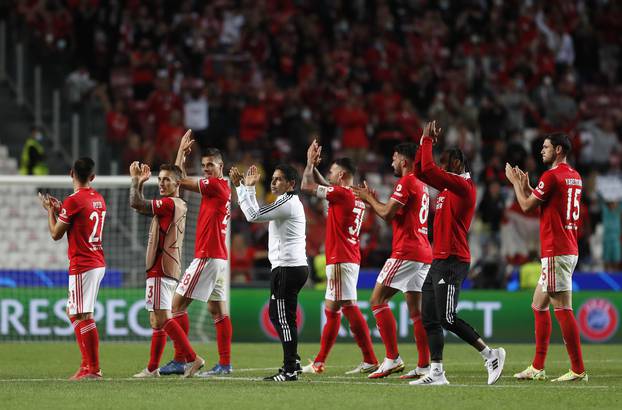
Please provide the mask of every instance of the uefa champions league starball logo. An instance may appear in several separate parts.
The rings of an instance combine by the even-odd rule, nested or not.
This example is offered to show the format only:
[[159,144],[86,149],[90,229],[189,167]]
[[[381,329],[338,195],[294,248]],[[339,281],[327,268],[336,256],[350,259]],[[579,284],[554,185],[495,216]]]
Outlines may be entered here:
[[585,339],[594,342],[605,342],[613,337],[617,332],[619,321],[619,314],[617,309],[612,303],[605,299],[599,298],[593,298],[587,300],[580,308],[578,314],[578,322],[581,333]]
[[[277,341],[279,340],[279,336],[270,319],[269,312],[269,302],[268,300],[260,311],[260,315],[259,320],[261,328],[265,335],[271,339]],[[304,313],[302,309],[300,304],[298,304],[296,313],[297,333],[300,334],[303,328],[304,324]]]

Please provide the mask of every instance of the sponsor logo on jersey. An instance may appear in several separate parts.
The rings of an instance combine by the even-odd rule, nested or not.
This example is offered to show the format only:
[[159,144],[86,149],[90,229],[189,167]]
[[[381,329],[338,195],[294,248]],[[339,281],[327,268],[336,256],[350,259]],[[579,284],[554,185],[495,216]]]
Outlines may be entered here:
[[570,178],[566,178],[565,180],[567,185],[582,186],[582,180],[580,179]]
[[[279,336],[270,319],[269,312],[269,302],[266,302],[263,307],[260,311],[259,320],[261,328],[264,334],[270,339],[276,341],[280,341]],[[298,304],[296,314],[296,319],[298,334],[300,334],[303,328],[304,322],[304,313],[300,304]],[[272,294],[272,300],[274,297]]]
[[605,342],[613,337],[617,331],[619,323],[619,313],[617,309],[609,300],[601,298],[591,298],[583,303],[578,312],[578,322],[581,333],[585,339],[594,342]]
[[445,197],[446,196],[441,196],[437,197],[436,205],[436,209],[442,209],[444,203]]

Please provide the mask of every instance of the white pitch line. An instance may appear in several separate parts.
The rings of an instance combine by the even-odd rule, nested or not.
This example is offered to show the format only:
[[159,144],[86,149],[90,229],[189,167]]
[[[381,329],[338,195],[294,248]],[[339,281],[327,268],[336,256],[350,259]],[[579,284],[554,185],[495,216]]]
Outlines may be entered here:
[[[313,377],[320,377],[332,379],[355,380],[361,380],[361,377],[351,376],[342,376],[338,375],[330,376],[325,375],[321,376],[310,376]],[[484,374],[479,376],[473,375],[460,375],[455,377],[463,379],[463,378],[474,379],[486,379],[488,375]],[[622,374],[601,374],[593,377],[602,378],[617,378],[622,379]],[[514,377],[510,375],[501,376],[502,379],[514,380]],[[391,377],[388,379],[395,380],[403,380],[401,381],[414,380],[412,379],[399,379],[399,375],[398,377]],[[516,381],[519,383],[529,383],[529,381]],[[539,383],[538,381],[534,381],[533,384]],[[452,374],[449,374],[450,379],[451,378]]]
[[262,371],[277,371],[278,369],[274,367],[270,367],[268,368],[246,368],[239,369],[237,368],[233,370],[236,372],[243,372]]
[[[397,383],[370,381],[357,381],[317,380],[302,379],[302,383],[336,384],[361,385],[371,385],[375,386],[379,385],[415,388],[417,387],[410,386],[405,380],[403,383]],[[451,384],[447,386],[440,386],[441,387],[449,388],[453,387],[468,388],[516,388],[520,389],[522,388],[533,389],[533,385],[494,385],[490,386],[486,385],[456,384]],[[540,385],[544,388],[555,389],[562,388],[569,389],[616,389],[616,386],[596,386],[584,385],[580,386],[562,385],[550,385],[552,386]],[[260,381],[262,379],[246,377],[213,377],[217,380],[240,381]],[[420,386],[421,388],[438,387],[438,386]]]
[[[320,380],[302,379],[300,384],[310,383],[316,384],[354,385],[387,386],[417,388],[409,385],[405,380],[403,383],[395,383],[374,381]],[[513,389],[534,389],[535,383],[520,385],[496,385],[490,386],[486,385],[458,384],[452,384],[445,386],[418,386],[421,388],[432,388],[436,387],[449,388],[469,388],[486,389],[493,388],[502,389],[506,388]],[[618,390],[617,386],[569,385],[543,385],[541,384],[537,387],[548,389],[571,389]],[[223,377],[213,376],[202,380],[207,380],[246,382],[263,382],[262,378],[246,377]],[[0,383],[33,382],[45,382],[56,381],[60,382],[77,383],[67,379],[40,379],[0,379]],[[88,380],[81,382],[92,383],[98,383],[128,381],[138,382],[151,381],[156,381],[156,379],[116,378],[114,379]],[[267,384],[271,384],[275,382],[265,382]],[[163,377],[158,380],[166,380]],[[200,378],[192,378],[196,381]]]

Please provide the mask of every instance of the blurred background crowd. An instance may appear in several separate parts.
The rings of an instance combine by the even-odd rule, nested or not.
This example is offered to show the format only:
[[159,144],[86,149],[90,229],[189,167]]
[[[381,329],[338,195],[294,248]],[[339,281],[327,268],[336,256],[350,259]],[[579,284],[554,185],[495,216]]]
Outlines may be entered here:
[[[511,270],[539,259],[538,214],[522,214],[502,171],[506,161],[528,171],[533,186],[544,169],[539,153],[546,132],[565,131],[573,141],[573,163],[584,179],[581,215],[579,270],[620,270],[622,176],[622,3],[617,1],[449,0],[205,0],[31,0],[14,2],[8,8],[19,30],[26,31],[42,56],[67,58],[72,65],[65,75],[64,93],[77,113],[89,108],[94,125],[101,124],[107,158],[118,160],[120,173],[126,171],[130,162],[139,159],[153,166],[173,160],[184,129],[192,128],[199,147],[219,147],[223,152],[226,170],[235,165],[242,169],[256,163],[265,177],[261,200],[272,201],[267,187],[274,165],[283,161],[303,167],[308,144],[317,137],[323,148],[324,172],[333,157],[351,156],[359,166],[358,182],[364,179],[386,200],[395,181],[389,162],[394,144],[404,141],[418,142],[424,120],[437,119],[444,132],[437,149],[458,145],[465,153],[478,187],[478,211],[471,230],[472,278],[477,287],[503,287]],[[267,226],[247,224],[236,206],[232,206],[232,278],[238,282],[252,282],[266,261]],[[390,227],[369,212],[361,232],[362,267],[380,267],[390,252]],[[307,197],[307,250],[318,281],[322,279],[325,203]]]

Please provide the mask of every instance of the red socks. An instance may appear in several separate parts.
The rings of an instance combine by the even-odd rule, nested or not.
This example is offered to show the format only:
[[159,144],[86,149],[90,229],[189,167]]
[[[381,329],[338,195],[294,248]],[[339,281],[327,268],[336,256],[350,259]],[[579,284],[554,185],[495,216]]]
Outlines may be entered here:
[[573,313],[572,309],[555,309],[555,315],[559,323],[566,348],[570,359],[572,371],[578,374],[584,373],[584,366],[581,347],[579,331],[577,323]]
[[87,319],[82,321],[77,321],[75,331],[80,333],[80,338],[82,342],[85,354],[87,359],[89,371],[91,373],[96,373],[100,371],[99,362],[99,354],[98,350],[99,344],[99,337],[95,322],[93,319]]
[[88,365],[88,358],[82,339],[80,331],[78,327],[81,321],[78,320],[73,317],[69,317],[74,330],[76,336],[76,340],[82,357],[80,367],[85,369]]
[[550,338],[552,330],[552,323],[549,309],[543,310],[537,310],[532,306],[535,322],[535,343],[536,341],[535,353],[532,365],[535,369],[542,370],[545,366],[545,361],[550,341]]
[[430,363],[430,354],[428,342],[427,334],[423,325],[421,314],[418,314],[410,318],[413,320],[414,335],[418,353],[418,362],[417,367],[423,368],[428,366]]
[[[190,325],[188,315],[186,311],[181,311],[173,313],[173,320],[177,322],[187,337],[189,331]],[[182,363],[186,361],[185,355],[182,348],[178,344],[175,340],[173,340],[174,348],[174,360],[177,362],[182,362]]]
[[[218,348],[219,356],[219,365],[230,365],[231,348],[232,332],[232,326],[231,321],[229,316],[223,316],[213,322],[216,329],[216,336]],[[187,313],[186,318],[187,320]]]
[[378,328],[386,350],[386,357],[390,359],[395,359],[399,356],[397,342],[397,329],[396,322],[391,310],[387,304],[377,305],[371,307],[376,320]]
[[161,357],[163,353],[166,343],[167,336],[165,331],[161,329],[153,329],[151,345],[150,356],[150,360],[147,368],[151,373],[159,367]]
[[378,362],[374,352],[369,329],[368,325],[359,308],[357,305],[348,305],[342,307],[343,314],[347,319],[350,325],[350,329],[363,355],[363,361],[367,363],[377,364]]
[[168,319],[164,325],[163,328],[167,335],[172,339],[177,351],[178,348],[182,355],[184,362],[192,362],[196,359],[196,355],[190,344],[190,343],[186,334],[182,328],[175,319]]
[[324,326],[321,337],[321,345],[320,350],[315,358],[314,362],[325,362],[328,355],[336,340],[340,327],[341,315],[339,311],[335,312],[327,309],[324,310],[326,317],[326,323]]

